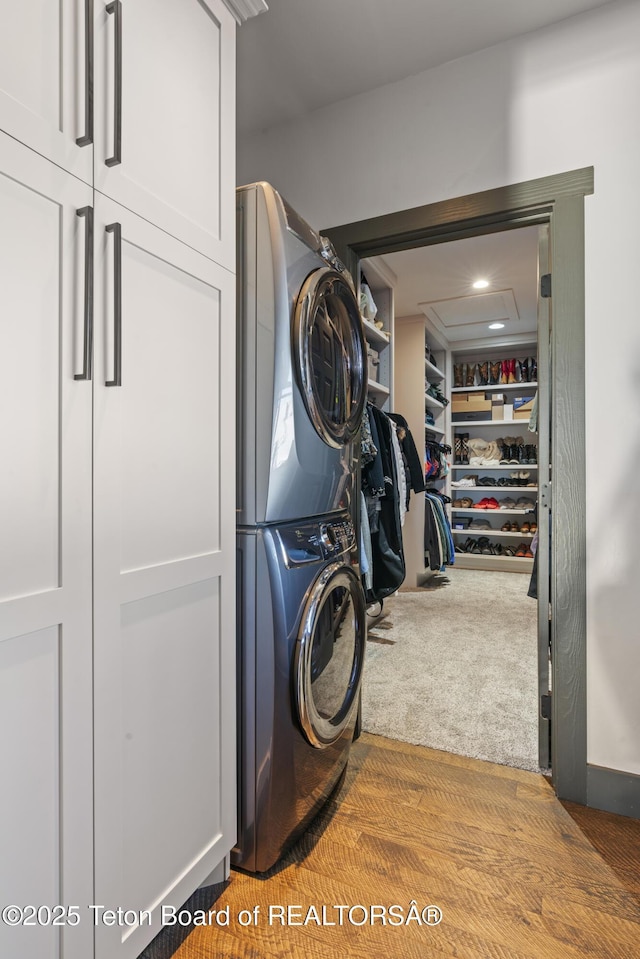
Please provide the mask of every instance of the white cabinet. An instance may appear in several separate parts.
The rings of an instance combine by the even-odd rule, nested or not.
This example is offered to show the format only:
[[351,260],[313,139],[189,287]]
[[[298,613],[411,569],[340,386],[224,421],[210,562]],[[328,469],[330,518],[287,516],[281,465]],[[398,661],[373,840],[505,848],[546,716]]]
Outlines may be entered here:
[[[0,903],[79,905],[80,924],[27,930],[0,925],[0,954],[17,959],[133,959],[159,930],[157,912],[163,901],[178,906],[223,862],[235,840],[235,369],[234,114],[235,20],[223,0],[111,0],[29,0],[19,5],[0,0],[0,350],[0,518],[0,722],[4,785],[0,799]],[[153,925],[93,925],[89,903],[153,913]],[[111,165],[116,118],[120,124],[121,161]],[[94,127],[88,146],[75,142]]]
[[[24,905],[85,904],[92,900],[92,717],[91,430],[92,383],[73,378],[82,371],[85,221],[75,212],[91,203],[92,189],[0,132],[0,446],[2,461],[0,472],[0,734],[3,788],[0,792],[0,903]],[[79,926],[15,928],[0,923],[0,954],[18,959],[64,955],[65,959],[86,959],[91,955],[93,931],[84,912]]]
[[23,0],[19,3],[9,0],[0,0],[0,128],[45,157],[89,183],[93,181],[93,151],[91,144],[81,148],[75,141],[87,134],[87,110],[89,106],[90,72],[86,54],[90,51],[91,7],[85,0]]
[[221,0],[119,0],[108,3],[97,0],[95,7],[95,188],[227,268],[234,270],[235,197],[229,186],[235,182],[235,19]]
[[222,0],[69,0],[31,0],[21,3],[0,0],[0,18],[5,27],[0,34],[0,128],[31,148],[218,263],[234,270],[234,195],[228,188],[235,181],[235,18]]
[[[108,199],[95,196],[96,290],[94,392],[94,482],[96,866],[96,902],[158,912],[161,903],[181,904],[225,856],[235,840],[234,763],[235,703],[228,679],[234,672],[234,596],[233,365],[222,361],[234,353],[234,278],[229,272]],[[137,956],[150,937],[148,927],[100,927],[96,931],[96,957]],[[108,386],[115,378],[114,328],[119,287],[113,283],[117,245],[121,252],[121,386]],[[220,770],[227,779],[221,790]]]

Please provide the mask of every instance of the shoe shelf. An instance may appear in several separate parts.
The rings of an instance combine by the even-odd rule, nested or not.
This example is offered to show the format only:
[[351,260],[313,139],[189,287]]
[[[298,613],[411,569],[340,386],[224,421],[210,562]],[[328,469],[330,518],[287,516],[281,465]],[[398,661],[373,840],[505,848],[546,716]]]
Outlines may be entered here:
[[530,573],[533,568],[533,559],[525,557],[494,556],[483,554],[455,553],[455,559],[454,568],[465,569],[481,569],[491,571],[497,571]]
[[[502,495],[507,492],[515,493],[516,491],[521,490],[531,493],[538,493],[538,486],[503,486],[499,487],[491,486],[457,486],[452,483],[452,492],[456,494],[466,491],[466,494],[478,492],[491,492],[495,494]],[[482,512],[488,512],[483,509]]]
[[496,514],[500,515],[509,514],[523,514],[531,512],[533,511],[529,508],[505,508],[501,507],[497,509],[489,509],[469,507],[470,508],[458,507],[452,507],[451,512],[465,514],[469,513],[482,514],[486,516],[489,514]]
[[[478,536],[501,537],[528,539],[533,539],[534,533],[510,532],[506,532],[499,529],[492,528],[486,529],[459,529],[451,528],[454,535]],[[485,513],[488,511],[479,511]]]
[[[528,464],[513,463],[509,464],[503,464],[498,466],[484,467],[486,466],[478,467],[473,467],[473,469],[480,470],[487,470],[491,471],[500,470],[508,470],[513,471],[517,468],[526,466],[527,469],[538,469],[538,464]],[[468,472],[471,468],[468,463],[467,465],[456,464],[451,467],[454,470],[465,470]]]
[[425,406],[432,409],[443,410],[446,408],[444,404],[429,394],[425,392]]
[[450,391],[455,394],[466,393],[477,393],[483,391],[487,392],[491,391],[500,392],[507,390],[518,390],[521,392],[530,389],[537,389],[539,383],[535,382],[519,382],[512,384],[492,384],[469,387],[455,387]]
[[441,381],[445,379],[445,374],[436,366],[430,362],[425,358],[425,375],[428,380]]

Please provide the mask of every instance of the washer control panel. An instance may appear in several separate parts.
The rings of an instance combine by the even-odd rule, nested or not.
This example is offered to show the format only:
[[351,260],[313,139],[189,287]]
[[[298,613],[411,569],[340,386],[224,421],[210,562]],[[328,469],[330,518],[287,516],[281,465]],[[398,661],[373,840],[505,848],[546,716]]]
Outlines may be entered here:
[[306,521],[277,529],[277,535],[287,568],[311,562],[319,562],[336,557],[355,548],[355,532],[353,524],[349,516],[345,514],[334,519],[323,521]]

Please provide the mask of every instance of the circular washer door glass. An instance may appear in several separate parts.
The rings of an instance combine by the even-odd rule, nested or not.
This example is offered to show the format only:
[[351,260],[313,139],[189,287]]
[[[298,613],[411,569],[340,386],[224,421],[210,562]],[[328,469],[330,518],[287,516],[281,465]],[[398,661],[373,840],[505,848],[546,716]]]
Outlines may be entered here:
[[351,568],[340,563],[335,563],[325,569],[313,586],[304,612],[296,648],[295,681],[296,703],[300,723],[308,741],[317,748],[327,747],[337,740],[353,718],[357,705],[366,643],[365,602],[360,580]]
[[294,321],[294,348],[296,353],[300,387],[309,416],[317,432],[328,445],[338,448],[353,438],[359,429],[366,398],[366,348],[358,306],[352,290],[340,273],[327,267],[316,270],[306,279],[297,302]]

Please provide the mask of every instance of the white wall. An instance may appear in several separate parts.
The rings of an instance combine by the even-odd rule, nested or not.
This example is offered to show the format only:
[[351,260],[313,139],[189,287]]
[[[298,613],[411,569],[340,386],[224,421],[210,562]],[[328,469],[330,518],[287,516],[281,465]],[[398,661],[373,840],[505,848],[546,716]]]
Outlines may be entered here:
[[343,102],[238,144],[240,182],[269,179],[314,227],[321,228],[586,166],[595,167],[595,195],[586,199],[586,311],[588,606],[588,761],[640,775],[640,325],[640,2],[620,2]]

